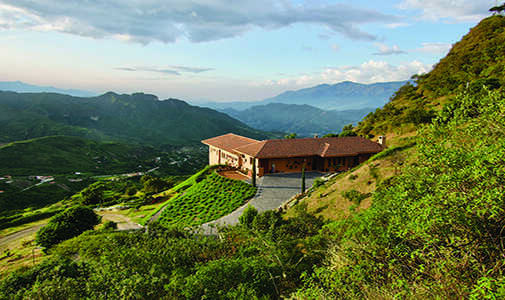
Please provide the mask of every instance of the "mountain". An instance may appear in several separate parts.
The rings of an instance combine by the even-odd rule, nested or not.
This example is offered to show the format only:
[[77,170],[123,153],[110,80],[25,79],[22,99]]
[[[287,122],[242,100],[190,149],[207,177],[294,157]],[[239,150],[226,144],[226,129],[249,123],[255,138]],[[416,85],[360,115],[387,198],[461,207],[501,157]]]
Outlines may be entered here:
[[406,81],[365,84],[347,81],[331,85],[327,84],[318,85],[314,87],[302,89],[295,91],[288,91],[272,98],[265,99],[266,102],[273,102],[295,104],[307,104],[324,109],[334,109],[339,110],[360,109],[370,107],[377,108],[385,104],[398,88],[404,85]]
[[331,110],[324,110],[308,105],[273,103],[262,105],[257,105],[241,111],[229,108],[222,111],[252,127],[260,130],[295,133],[299,136],[310,136],[317,135],[321,136],[328,133],[338,133],[345,125],[357,122],[374,109],[370,108],[365,108],[357,110],[347,110],[343,111]]
[[201,103],[200,105],[209,107],[220,110],[231,108],[238,110],[243,110],[258,105],[263,105],[271,103],[297,104],[301,105],[306,104],[322,109],[329,110],[350,110],[368,108],[375,108],[383,106],[395,92],[399,88],[404,85],[407,81],[388,82],[380,83],[364,84],[347,81],[335,84],[323,84],[308,88],[292,91],[287,91],[276,96],[259,101],[251,102],[209,102]]
[[98,95],[92,92],[80,90],[72,89],[61,89],[49,86],[40,86],[28,84],[20,81],[5,81],[0,83],[0,90],[6,91],[23,92],[36,93],[41,92],[45,92],[65,94],[78,97],[90,97]]
[[192,106],[183,101],[175,99],[159,100],[156,96],[140,93],[129,95],[121,95],[110,92],[97,97],[81,98],[67,95],[51,93],[30,93],[0,92],[0,143],[24,140],[39,137],[57,135],[78,136],[100,141],[119,141],[125,143],[140,143],[158,146],[163,145],[180,145],[196,143],[203,139],[222,134],[232,132],[254,138],[266,138],[266,134],[253,129],[223,113],[218,112],[211,109]]

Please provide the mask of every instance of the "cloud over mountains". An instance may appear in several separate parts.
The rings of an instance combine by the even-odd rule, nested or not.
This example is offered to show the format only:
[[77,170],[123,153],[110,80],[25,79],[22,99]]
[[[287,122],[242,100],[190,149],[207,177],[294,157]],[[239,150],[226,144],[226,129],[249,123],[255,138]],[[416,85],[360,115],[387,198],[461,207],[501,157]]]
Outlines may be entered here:
[[93,1],[67,0],[0,0],[0,28],[9,29],[29,29],[47,31],[55,31],[95,38],[113,37],[122,40],[146,44],[153,41],[170,43],[182,38],[195,42],[204,42],[239,36],[255,28],[261,28],[269,30],[281,28],[300,23],[317,24],[354,40],[377,40],[373,34],[363,31],[359,26],[375,22],[386,23],[395,21],[397,17],[369,9],[355,7],[345,4],[323,4],[323,2],[297,4],[284,0],[244,0],[240,1],[226,0],[150,0],[146,1],[126,0]]

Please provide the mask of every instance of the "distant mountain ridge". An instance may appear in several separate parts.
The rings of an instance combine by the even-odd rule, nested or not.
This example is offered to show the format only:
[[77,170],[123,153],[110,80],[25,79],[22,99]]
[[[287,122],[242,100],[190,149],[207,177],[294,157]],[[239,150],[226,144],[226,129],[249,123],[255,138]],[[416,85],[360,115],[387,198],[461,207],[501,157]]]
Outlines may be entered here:
[[398,88],[404,85],[407,81],[390,82],[380,83],[364,84],[348,81],[344,81],[333,85],[327,84],[323,84],[308,88],[292,91],[287,91],[277,96],[263,100],[269,102],[296,104],[307,104],[324,109],[346,110],[353,109],[360,109],[366,107],[379,107],[385,104]]
[[305,104],[301,105],[297,104],[270,103],[268,104],[254,106],[241,111],[230,108],[221,110],[222,111],[252,127],[261,130],[295,133],[299,136],[303,137],[317,135],[321,136],[330,133],[339,133],[344,126],[348,124],[355,124],[374,109],[372,108],[366,108],[354,110],[336,111],[338,110],[325,110]]
[[24,140],[32,138],[55,135],[79,136],[98,141],[117,141],[125,143],[139,143],[157,146],[164,145],[181,145],[198,143],[206,138],[231,132],[255,138],[267,138],[265,133],[255,130],[223,113],[207,108],[192,106],[183,101],[175,99],[159,100],[156,96],[142,93],[137,93],[130,95],[121,95],[110,92],[97,97],[81,98],[67,95],[51,93],[28,93],[0,92],[0,143]]
[[82,90],[72,89],[61,89],[50,86],[41,86],[33,85],[19,81],[0,81],[0,90],[4,91],[23,92],[36,93],[41,92],[45,92],[65,94],[78,97],[90,97],[97,96],[97,93]]
[[399,81],[365,84],[348,81],[344,81],[336,84],[321,84],[313,87],[292,91],[286,91],[276,96],[259,101],[255,101],[241,102],[237,101],[233,102],[207,102],[199,103],[198,105],[205,106],[220,110],[231,108],[238,110],[243,110],[254,106],[272,103],[295,104],[301,105],[305,104],[326,110],[350,110],[368,108],[375,108],[382,107],[398,89],[409,81]]

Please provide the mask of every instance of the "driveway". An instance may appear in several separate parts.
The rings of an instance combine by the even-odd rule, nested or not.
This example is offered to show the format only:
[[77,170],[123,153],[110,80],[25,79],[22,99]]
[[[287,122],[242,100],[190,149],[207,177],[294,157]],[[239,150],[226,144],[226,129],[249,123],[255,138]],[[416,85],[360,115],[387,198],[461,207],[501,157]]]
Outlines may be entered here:
[[[280,174],[276,174],[266,175],[258,179],[257,184],[258,190],[255,196],[245,204],[230,214],[219,219],[202,225],[203,230],[205,234],[209,234],[216,233],[216,230],[210,225],[216,225],[220,226],[229,225],[233,225],[238,223],[238,219],[248,205],[252,205],[254,207],[260,212],[279,208],[287,201],[301,192],[301,173],[282,173]],[[322,173],[314,172],[306,172],[306,188],[311,187],[315,179],[324,175]]]

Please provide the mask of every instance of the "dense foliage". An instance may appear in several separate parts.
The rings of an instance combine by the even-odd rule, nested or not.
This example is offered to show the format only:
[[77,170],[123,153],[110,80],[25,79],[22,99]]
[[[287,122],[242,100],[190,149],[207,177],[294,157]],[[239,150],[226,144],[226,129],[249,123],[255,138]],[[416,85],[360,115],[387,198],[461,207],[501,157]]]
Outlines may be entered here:
[[230,213],[245,203],[246,200],[254,196],[256,192],[256,188],[249,184],[239,180],[233,180],[219,175],[212,171],[208,175],[200,177],[197,182],[187,189],[184,193],[168,202],[159,220],[162,224],[169,225],[199,225],[217,219]]
[[4,278],[0,284],[0,298],[89,299],[117,298],[127,299],[274,299],[289,295],[300,283],[301,274],[311,275],[313,266],[320,265],[326,238],[317,234],[323,225],[323,221],[300,210],[296,217],[286,220],[278,213],[270,211],[256,216],[249,227],[237,226],[222,232],[219,239],[213,237],[193,236],[189,232],[152,226],[147,231],[125,232],[96,231],[87,233],[61,244],[53,250],[52,258],[30,269],[17,271]]
[[349,219],[332,224],[329,230],[334,233],[334,247],[327,257],[327,266],[317,270],[316,275],[306,281],[306,288],[299,292],[306,297],[376,298],[379,294],[388,297],[403,297],[480,298],[484,296],[496,299],[505,297],[505,261],[503,257],[505,237],[503,230],[505,224],[505,98],[502,93],[495,92],[480,97],[464,95],[458,97],[441,111],[434,123],[421,131],[417,143],[418,161],[405,169],[402,174],[381,184],[374,194],[371,208]]
[[95,225],[100,224],[100,218],[92,209],[82,206],[77,206],[75,207],[69,208],[62,212],[57,214],[51,218],[48,224],[43,227],[37,232],[36,239],[37,244],[45,248],[49,248],[63,241],[79,235],[85,231],[93,229]]

